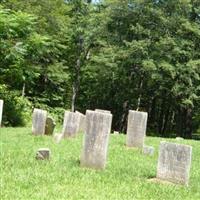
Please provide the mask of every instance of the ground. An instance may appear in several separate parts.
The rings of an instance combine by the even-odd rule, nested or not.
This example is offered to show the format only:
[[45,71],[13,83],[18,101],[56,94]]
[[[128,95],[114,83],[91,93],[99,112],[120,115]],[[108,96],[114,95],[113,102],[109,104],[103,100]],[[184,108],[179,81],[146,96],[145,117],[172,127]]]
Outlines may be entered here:
[[[62,200],[79,200],[83,199],[88,200],[138,200],[142,199],[153,200],[181,200],[185,199],[200,200],[200,141],[188,140],[177,141],[173,139],[166,139],[155,137],[147,137],[145,143],[155,147],[155,155],[151,157],[142,154],[139,150],[126,148],[125,143],[125,135],[111,135],[109,143],[109,149],[106,169],[103,171],[96,171],[88,169],[80,168],[79,163],[80,154],[82,145],[83,136],[81,133],[76,139],[64,140],[59,144],[55,144],[51,136],[40,137],[31,135],[31,128],[0,128],[0,144],[1,150],[0,154],[1,166],[1,200],[51,200],[55,199]],[[156,168],[158,156],[158,151],[159,143],[164,140],[191,145],[193,147],[192,164],[189,187],[167,184],[157,183],[148,181],[156,175]],[[36,150],[41,147],[47,147],[51,149],[52,156],[50,161],[41,161],[35,159]]]

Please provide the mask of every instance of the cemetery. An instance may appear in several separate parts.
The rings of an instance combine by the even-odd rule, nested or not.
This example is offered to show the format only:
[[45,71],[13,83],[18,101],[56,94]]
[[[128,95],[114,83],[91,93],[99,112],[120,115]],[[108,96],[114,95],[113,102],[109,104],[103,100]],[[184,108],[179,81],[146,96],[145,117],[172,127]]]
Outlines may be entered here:
[[200,200],[200,11],[200,0],[189,1],[175,0],[171,1],[151,0],[44,0],[38,1],[6,0],[0,2],[0,200],[139,200]]

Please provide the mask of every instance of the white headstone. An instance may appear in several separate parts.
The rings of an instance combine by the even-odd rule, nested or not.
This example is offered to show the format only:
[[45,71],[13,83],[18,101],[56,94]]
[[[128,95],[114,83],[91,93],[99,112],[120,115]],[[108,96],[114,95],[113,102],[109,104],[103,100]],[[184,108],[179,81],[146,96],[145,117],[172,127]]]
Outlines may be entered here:
[[163,180],[175,183],[181,184],[188,185],[191,162],[192,152],[192,147],[187,145],[177,144],[164,141],[160,143],[160,147],[158,163],[157,170],[157,178]]
[[76,136],[79,131],[80,119],[80,115],[77,113],[66,111],[65,112],[63,126],[62,135],[63,133],[64,138],[75,137],[76,137]]
[[35,135],[43,135],[45,134],[45,130],[47,115],[47,111],[39,109],[37,109],[35,108],[33,112],[32,123],[32,133]]
[[119,132],[118,131],[114,131],[113,134],[115,135],[119,135]]
[[53,136],[54,140],[56,143],[60,143],[60,142],[63,138],[63,134],[59,133],[55,133]]
[[80,116],[80,121],[79,128],[79,132],[85,133],[85,128],[86,124],[85,126],[86,122],[86,116],[83,114],[77,111],[74,113],[78,113]]
[[81,166],[96,169],[104,169],[106,164],[107,153],[109,137],[111,130],[112,118],[112,114],[93,111],[86,110],[86,130],[83,147],[81,157]]
[[109,113],[111,114],[111,111],[107,110],[97,109],[95,109],[96,112]]
[[3,107],[3,100],[0,100],[0,128],[1,126],[2,121]]
[[154,149],[155,151],[154,147],[150,146],[146,146],[146,144],[143,148],[143,154],[152,156],[154,153]]
[[143,148],[145,136],[146,136],[147,117],[149,115],[145,112],[141,112],[137,111],[129,110],[128,121],[127,129],[126,144],[128,147],[132,147]]

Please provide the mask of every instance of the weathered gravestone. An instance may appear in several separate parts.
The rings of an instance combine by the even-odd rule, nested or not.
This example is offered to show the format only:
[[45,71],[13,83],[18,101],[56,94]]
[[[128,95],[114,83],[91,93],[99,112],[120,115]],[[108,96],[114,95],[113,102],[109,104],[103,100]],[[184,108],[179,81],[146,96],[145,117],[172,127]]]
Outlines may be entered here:
[[145,112],[141,112],[130,110],[129,109],[128,122],[127,129],[126,144],[128,147],[132,147],[143,148],[144,142],[145,137],[146,133],[147,120],[148,114]]
[[158,163],[157,170],[157,178],[162,180],[180,184],[188,185],[189,179],[189,175],[191,163],[192,151],[192,147],[187,145],[178,144],[166,142],[165,143],[164,141],[160,143],[160,147]]
[[111,111],[107,110],[97,109],[95,109],[96,112],[109,113],[111,114]]
[[150,146],[146,146],[146,144],[143,148],[143,154],[152,156],[154,153],[154,147]]
[[119,135],[119,132],[118,131],[114,131],[113,134],[115,135]]
[[59,133],[56,133],[53,137],[55,142],[57,143],[61,143],[60,142],[63,138],[63,134]]
[[45,134],[45,130],[47,115],[47,111],[41,110],[42,109],[37,109],[35,108],[33,112],[32,123],[32,133],[35,135],[43,135]]
[[50,153],[51,155],[50,149],[46,148],[42,148],[38,149],[38,150],[36,154],[36,159],[39,160],[49,160],[50,158]]
[[92,111],[87,110],[86,113],[86,130],[83,147],[81,157],[81,166],[96,169],[104,169],[106,164],[107,153],[109,137],[111,129],[112,119],[112,114]]
[[65,112],[63,125],[63,129],[62,133],[64,138],[75,137],[79,131],[80,119],[80,115],[77,113],[66,111]]
[[85,128],[86,124],[85,126],[86,122],[86,116],[83,114],[77,111],[74,113],[78,113],[80,116],[79,130],[79,132],[81,132],[85,133]]
[[0,100],[0,128],[1,126],[2,121],[3,107],[3,100]]
[[53,135],[53,132],[56,125],[55,120],[54,122],[53,118],[49,117],[47,117],[46,122],[45,131],[45,135]]

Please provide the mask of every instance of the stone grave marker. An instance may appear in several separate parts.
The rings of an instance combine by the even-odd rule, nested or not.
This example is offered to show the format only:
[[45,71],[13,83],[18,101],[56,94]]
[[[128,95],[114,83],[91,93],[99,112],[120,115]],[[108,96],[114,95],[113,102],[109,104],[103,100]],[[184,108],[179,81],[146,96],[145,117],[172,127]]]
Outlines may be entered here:
[[54,133],[53,139],[54,137],[54,141],[57,143],[61,143],[60,142],[63,138],[63,134],[61,133],[56,133],[55,135]]
[[65,111],[63,126],[63,128],[62,133],[64,138],[75,137],[76,137],[77,133],[79,132],[80,118],[80,114],[68,111]]
[[49,160],[50,158],[50,153],[51,155],[50,149],[46,148],[42,148],[38,149],[38,150],[36,154],[36,159],[39,160]]
[[146,144],[143,148],[143,154],[153,156],[155,148],[154,150],[154,147],[150,146],[146,146]]
[[111,131],[112,118],[112,114],[93,111],[87,110],[86,113],[86,130],[83,147],[81,157],[81,166],[84,167],[96,169],[103,169],[105,168],[107,155],[109,136]]
[[96,112],[109,113],[111,114],[111,111],[107,110],[97,109],[95,109]]
[[80,116],[80,121],[79,128],[79,132],[85,133],[85,128],[86,124],[85,126],[86,118],[87,117],[83,114],[77,111],[74,113],[78,113]]
[[143,148],[145,136],[146,134],[147,118],[148,114],[145,112],[141,112],[137,111],[129,110],[128,121],[127,129],[126,144],[128,147],[132,147]]
[[0,100],[0,128],[1,126],[2,121],[3,109],[3,100]]
[[178,184],[188,185],[191,162],[192,152],[192,148],[191,146],[173,143],[163,141],[160,144],[159,156],[157,168],[157,178],[162,180],[167,181]]
[[52,117],[47,117],[46,122],[45,131],[45,135],[53,135],[54,127],[55,129],[56,124]]
[[119,135],[119,132],[118,131],[114,131],[113,134],[115,135]]
[[35,108],[33,112],[32,121],[32,133],[35,135],[43,135],[45,134],[45,130],[47,115],[47,111],[41,110],[42,109],[37,109]]

